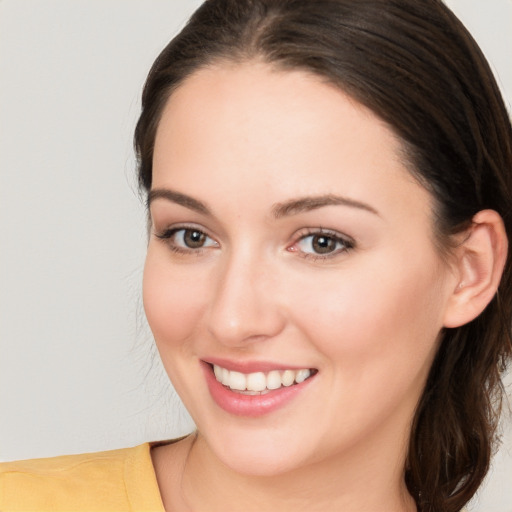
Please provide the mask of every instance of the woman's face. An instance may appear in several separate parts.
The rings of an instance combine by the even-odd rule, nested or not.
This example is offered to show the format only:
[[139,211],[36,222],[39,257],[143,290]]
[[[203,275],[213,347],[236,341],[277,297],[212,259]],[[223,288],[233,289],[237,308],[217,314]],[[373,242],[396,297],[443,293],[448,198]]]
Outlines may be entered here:
[[152,224],[144,277],[145,310],[167,373],[213,453],[231,468],[244,473],[273,474],[321,461],[344,461],[356,456],[403,458],[412,416],[434,356],[448,298],[455,285],[454,276],[435,249],[430,195],[411,176],[400,157],[399,143],[383,122],[338,89],[303,71],[277,71],[261,63],[221,65],[196,72],[173,93],[165,108],[156,136],[150,209]]

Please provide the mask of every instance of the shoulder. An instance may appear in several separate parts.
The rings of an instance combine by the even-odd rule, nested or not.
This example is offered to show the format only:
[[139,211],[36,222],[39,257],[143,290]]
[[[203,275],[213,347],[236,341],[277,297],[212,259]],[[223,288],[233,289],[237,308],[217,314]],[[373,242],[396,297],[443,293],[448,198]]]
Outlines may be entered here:
[[18,511],[23,510],[82,511],[96,511],[107,510],[112,512],[134,510],[163,511],[150,453],[150,445],[146,443],[137,447],[96,453],[12,462],[0,464],[0,510]]

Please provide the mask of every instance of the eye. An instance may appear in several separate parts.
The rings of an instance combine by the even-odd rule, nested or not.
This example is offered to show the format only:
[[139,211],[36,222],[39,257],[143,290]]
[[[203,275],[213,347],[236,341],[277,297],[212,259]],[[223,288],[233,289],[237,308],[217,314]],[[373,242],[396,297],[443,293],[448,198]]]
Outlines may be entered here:
[[208,238],[206,234],[198,230],[192,229],[180,229],[174,233],[174,240],[178,245],[188,247],[186,248],[195,249],[200,248],[206,245],[208,241]]
[[306,257],[315,257],[319,258],[333,256],[351,249],[355,246],[353,241],[334,232],[318,231],[303,236],[289,249],[293,251],[300,251]]
[[183,252],[192,251],[209,247],[217,247],[218,243],[202,231],[196,228],[179,227],[166,230],[166,231],[160,234],[156,234],[157,238],[168,241],[168,243],[172,249],[178,252]]

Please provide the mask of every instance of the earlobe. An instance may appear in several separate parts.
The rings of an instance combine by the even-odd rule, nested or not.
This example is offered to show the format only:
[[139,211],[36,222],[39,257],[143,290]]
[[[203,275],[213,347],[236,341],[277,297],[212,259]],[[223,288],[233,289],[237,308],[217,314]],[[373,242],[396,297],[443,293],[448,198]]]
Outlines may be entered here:
[[495,210],[482,210],[475,215],[463,241],[457,249],[457,265],[458,282],[449,299],[445,313],[444,322],[444,327],[452,328],[461,326],[473,320],[484,310],[496,293],[505,265],[508,247],[507,237],[503,221],[500,215]]

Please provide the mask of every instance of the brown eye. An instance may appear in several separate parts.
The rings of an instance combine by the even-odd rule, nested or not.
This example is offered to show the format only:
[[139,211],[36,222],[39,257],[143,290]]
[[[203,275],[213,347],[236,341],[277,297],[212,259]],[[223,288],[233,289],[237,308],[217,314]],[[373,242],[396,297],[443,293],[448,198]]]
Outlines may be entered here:
[[333,233],[320,231],[316,233],[311,233],[302,237],[295,245],[295,250],[299,250],[304,257],[318,257],[316,258],[333,256],[348,251],[354,247],[354,241],[336,233]]
[[171,228],[160,234],[156,233],[156,237],[166,242],[166,243],[173,251],[180,252],[184,252],[197,251],[206,248],[217,248],[220,246],[217,242],[202,231],[194,228]]
[[332,252],[335,250],[338,242],[334,237],[322,235],[314,235],[311,241],[312,247],[315,252],[319,254],[324,254]]
[[193,249],[199,248],[203,247],[206,241],[206,235],[200,231],[196,230],[188,229],[184,229],[182,237],[183,237],[183,242],[186,247]]

